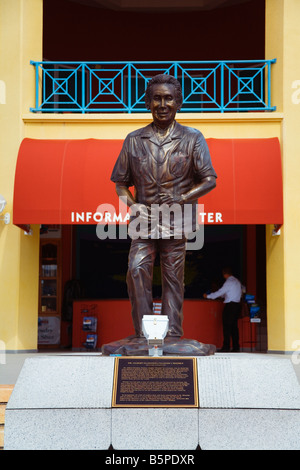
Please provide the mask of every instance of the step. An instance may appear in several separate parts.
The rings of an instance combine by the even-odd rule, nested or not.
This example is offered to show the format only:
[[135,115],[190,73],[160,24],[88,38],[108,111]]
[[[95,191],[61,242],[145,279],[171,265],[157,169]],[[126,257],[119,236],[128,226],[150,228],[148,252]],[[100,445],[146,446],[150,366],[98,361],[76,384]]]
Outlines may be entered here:
[[3,450],[4,444],[4,427],[2,424],[0,427],[0,451]]
[[0,385],[0,450],[2,450],[4,445],[4,434],[5,416],[5,412],[6,406],[12,392],[14,386],[12,385]]
[[0,403],[7,403],[13,390],[14,386],[15,385],[1,385],[0,383]]
[[6,404],[2,404],[1,402],[0,407],[0,426],[3,425],[4,425],[5,413]]

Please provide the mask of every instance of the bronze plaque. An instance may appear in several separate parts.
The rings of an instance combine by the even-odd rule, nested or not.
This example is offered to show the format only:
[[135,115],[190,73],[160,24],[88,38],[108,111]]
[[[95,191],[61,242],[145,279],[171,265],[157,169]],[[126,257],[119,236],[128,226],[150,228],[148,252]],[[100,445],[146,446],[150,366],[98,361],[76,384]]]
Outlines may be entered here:
[[196,358],[163,358],[159,357],[155,358],[137,358],[119,357],[115,359],[114,383],[113,390],[112,407],[180,407],[191,408],[198,407],[198,394]]

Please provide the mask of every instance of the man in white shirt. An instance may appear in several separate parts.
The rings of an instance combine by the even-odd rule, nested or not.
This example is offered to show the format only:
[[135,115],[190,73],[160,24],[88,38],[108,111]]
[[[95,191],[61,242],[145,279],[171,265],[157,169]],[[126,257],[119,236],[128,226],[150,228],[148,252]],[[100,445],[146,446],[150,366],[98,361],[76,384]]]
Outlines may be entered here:
[[238,320],[241,309],[242,286],[239,280],[233,276],[230,268],[223,268],[223,276],[225,279],[223,286],[217,291],[210,294],[204,294],[204,298],[211,299],[216,299],[222,297],[224,298],[224,308],[222,317],[223,325],[223,345],[220,351],[223,352],[230,352],[230,339],[232,339],[232,352],[237,352],[240,350],[239,343],[239,339]]

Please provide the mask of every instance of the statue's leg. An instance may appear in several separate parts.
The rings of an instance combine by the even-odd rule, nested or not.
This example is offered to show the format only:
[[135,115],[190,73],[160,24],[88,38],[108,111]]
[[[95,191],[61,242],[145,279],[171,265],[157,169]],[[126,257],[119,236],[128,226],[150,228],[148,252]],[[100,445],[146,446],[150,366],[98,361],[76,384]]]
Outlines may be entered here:
[[183,317],[182,308],[184,296],[184,273],[186,240],[182,239],[178,240],[174,239],[159,240],[161,269],[162,273],[162,314],[169,316],[169,327],[168,336],[182,337],[183,333],[183,327],[182,329]]
[[136,335],[139,337],[143,336],[142,329],[142,315],[153,314],[152,282],[153,274],[153,269],[156,253],[156,240],[146,239],[144,240],[138,239],[136,240],[132,240],[129,255],[127,278],[127,282],[128,292],[132,308],[132,317]]

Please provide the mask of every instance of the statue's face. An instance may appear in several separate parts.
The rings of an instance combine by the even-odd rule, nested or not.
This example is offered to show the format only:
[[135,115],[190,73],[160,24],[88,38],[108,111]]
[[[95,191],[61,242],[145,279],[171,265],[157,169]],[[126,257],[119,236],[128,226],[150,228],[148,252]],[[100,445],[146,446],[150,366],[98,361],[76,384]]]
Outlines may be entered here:
[[151,110],[154,122],[157,126],[161,128],[165,128],[169,126],[174,120],[176,113],[179,108],[178,104],[175,98],[175,87],[171,84],[157,84],[152,86],[152,95],[150,105]]

